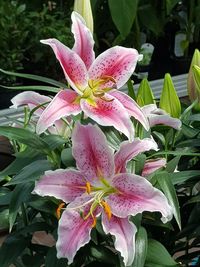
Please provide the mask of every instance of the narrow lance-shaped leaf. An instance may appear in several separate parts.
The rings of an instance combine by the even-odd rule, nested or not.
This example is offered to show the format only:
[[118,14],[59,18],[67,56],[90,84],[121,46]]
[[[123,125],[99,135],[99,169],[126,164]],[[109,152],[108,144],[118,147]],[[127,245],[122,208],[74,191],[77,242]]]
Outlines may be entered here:
[[144,265],[147,253],[148,241],[147,237],[147,233],[145,229],[146,228],[140,227],[138,230],[136,237],[135,254],[134,261],[132,265],[129,267],[143,267]]
[[172,116],[172,117],[179,118],[181,113],[181,106],[179,98],[174,87],[173,82],[171,78],[170,74],[167,73],[165,76],[164,80],[164,84],[160,100],[160,108],[164,110]]
[[144,78],[140,84],[137,95],[137,103],[141,106],[147,105],[150,104],[155,104],[154,96],[147,79],[145,77],[145,80]]
[[163,172],[156,175],[156,177],[158,182],[161,188],[165,194],[170,204],[173,209],[173,213],[179,227],[181,230],[181,221],[179,205],[178,200],[174,186],[172,182],[168,173],[167,172]]
[[128,35],[130,31],[136,16],[138,3],[138,0],[132,1],[134,0],[128,0],[124,1],[118,0],[108,0],[108,2],[111,14],[112,19],[120,33],[123,39],[125,39],[127,35]]
[[58,87],[64,88],[67,86],[63,83],[59,82],[52,79],[41,76],[31,74],[19,73],[14,72],[6,71],[2,69],[0,69],[0,73],[1,72],[5,74],[14,76],[19,77],[25,78],[28,79],[35,80],[50,84]]

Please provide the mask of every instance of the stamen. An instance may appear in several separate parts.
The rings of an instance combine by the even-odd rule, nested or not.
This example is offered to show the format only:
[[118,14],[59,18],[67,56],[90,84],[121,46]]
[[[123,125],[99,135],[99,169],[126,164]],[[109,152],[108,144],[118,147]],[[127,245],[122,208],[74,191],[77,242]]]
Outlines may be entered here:
[[112,215],[111,209],[107,202],[103,200],[102,199],[101,203],[108,218],[108,220],[110,220]]
[[109,81],[111,81],[116,84],[117,83],[115,79],[111,76],[107,75],[105,75],[101,77],[104,81],[105,83]]
[[97,221],[96,217],[93,217],[93,222],[91,226],[91,228],[94,228],[96,225]]
[[60,204],[56,210],[56,215],[57,219],[60,219],[61,215],[61,211],[65,205],[64,201],[63,203]]
[[86,182],[86,191],[89,195],[91,192],[91,184],[88,182]]

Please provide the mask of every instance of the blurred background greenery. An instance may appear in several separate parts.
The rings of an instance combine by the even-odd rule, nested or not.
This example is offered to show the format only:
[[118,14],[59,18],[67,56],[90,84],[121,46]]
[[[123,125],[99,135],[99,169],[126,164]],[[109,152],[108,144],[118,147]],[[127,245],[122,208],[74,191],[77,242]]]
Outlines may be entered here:
[[[155,47],[153,55],[148,67],[149,75],[149,79],[163,78],[165,73],[169,72],[173,75],[188,72],[191,59],[194,49],[200,47],[200,0],[182,0],[184,1],[170,0],[91,0],[94,20],[94,27],[95,49],[97,55],[106,49],[115,45],[122,45],[128,47],[134,47],[140,51],[142,43],[151,43]],[[73,47],[73,37],[70,31],[71,24],[71,20],[70,16],[73,9],[74,1],[70,0],[66,1],[62,0],[46,1],[48,0],[17,0],[13,1],[9,0],[1,0],[0,9],[0,68],[11,71],[38,74],[60,80],[64,78],[61,70],[51,50],[39,42],[41,39],[52,38],[58,39],[69,47]],[[0,74],[0,83],[8,85],[12,84],[23,84],[27,81],[11,76]],[[178,33],[183,33],[185,37],[181,41],[182,55],[176,56],[175,52],[175,40]]]

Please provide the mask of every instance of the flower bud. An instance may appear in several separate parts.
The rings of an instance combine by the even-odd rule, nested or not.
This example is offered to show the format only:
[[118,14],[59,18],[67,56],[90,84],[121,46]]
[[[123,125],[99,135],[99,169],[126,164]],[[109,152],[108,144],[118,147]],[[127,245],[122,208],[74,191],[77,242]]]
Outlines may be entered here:
[[197,110],[200,110],[200,94],[197,83],[195,80],[193,69],[194,65],[200,67],[200,51],[197,49],[196,48],[191,62],[191,63],[188,75],[187,83],[187,87],[189,99],[193,102],[197,99],[198,99],[198,103],[193,107]]
[[90,30],[93,35],[93,18],[91,6],[90,0],[75,0],[74,3],[74,11],[75,11],[81,15],[84,19],[86,23],[86,25]]

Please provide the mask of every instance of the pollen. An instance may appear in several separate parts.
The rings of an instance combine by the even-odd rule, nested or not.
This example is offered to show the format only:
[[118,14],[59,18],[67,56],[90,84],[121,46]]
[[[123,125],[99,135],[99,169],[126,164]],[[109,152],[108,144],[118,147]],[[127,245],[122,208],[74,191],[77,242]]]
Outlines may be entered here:
[[102,205],[105,212],[108,218],[108,220],[110,220],[112,215],[111,209],[107,202],[103,200],[101,201],[101,205]]
[[88,182],[86,182],[86,191],[89,195],[91,192],[91,184]]
[[62,202],[58,207],[56,210],[56,215],[57,219],[60,219],[61,215],[61,211],[65,205],[66,204]]

